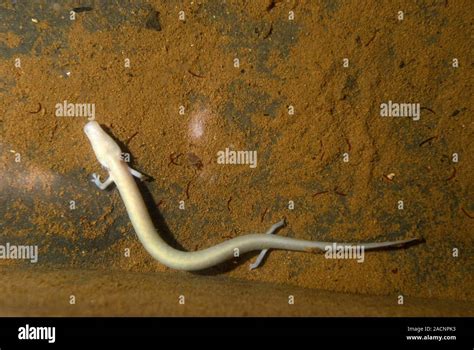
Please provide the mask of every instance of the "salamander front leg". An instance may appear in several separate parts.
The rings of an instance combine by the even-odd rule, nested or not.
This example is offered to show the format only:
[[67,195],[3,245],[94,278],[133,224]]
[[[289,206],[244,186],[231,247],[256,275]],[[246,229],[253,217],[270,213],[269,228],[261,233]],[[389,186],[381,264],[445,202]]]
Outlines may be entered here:
[[133,169],[129,167],[128,168],[129,170],[132,175],[137,178],[141,180],[145,179],[144,178],[144,175],[134,169]]
[[[250,264],[249,269],[251,270],[255,269],[259,267],[268,251],[268,249],[265,249],[260,252],[254,263]],[[285,225],[285,220],[281,220],[281,221],[273,225],[272,226],[266,233],[267,234],[272,234],[276,232],[277,230]]]
[[100,181],[100,177],[98,174],[94,173],[92,174],[92,178],[91,180],[99,189],[104,190],[111,184],[113,183],[113,180],[110,175],[104,182],[102,182]]

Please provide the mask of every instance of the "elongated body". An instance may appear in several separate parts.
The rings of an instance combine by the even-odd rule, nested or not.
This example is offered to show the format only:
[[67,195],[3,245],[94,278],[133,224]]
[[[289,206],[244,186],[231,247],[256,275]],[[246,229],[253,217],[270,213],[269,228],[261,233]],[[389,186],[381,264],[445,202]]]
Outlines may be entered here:
[[[93,181],[99,188],[104,189],[111,183],[115,183],[119,191],[134,229],[139,239],[147,251],[157,260],[171,268],[190,271],[206,269],[233,258],[237,250],[239,255],[252,251],[262,251],[256,263],[251,265],[251,269],[257,267],[268,249],[274,249],[311,252],[319,250],[325,251],[325,247],[333,245],[333,242],[326,242],[310,241],[272,235],[277,230],[285,224],[283,220],[271,227],[266,234],[249,234],[231,239],[200,251],[188,252],[177,250],[167,244],[156,231],[133,176],[141,177],[140,173],[128,167],[121,157],[121,150],[115,142],[100,126],[95,120],[85,124],[84,131],[89,139],[98,160],[109,173],[109,178],[102,183],[97,175],[93,174]],[[366,250],[379,248],[400,246],[419,239],[414,238],[405,240],[386,242],[357,244]],[[340,243],[345,246],[354,245],[349,243]]]

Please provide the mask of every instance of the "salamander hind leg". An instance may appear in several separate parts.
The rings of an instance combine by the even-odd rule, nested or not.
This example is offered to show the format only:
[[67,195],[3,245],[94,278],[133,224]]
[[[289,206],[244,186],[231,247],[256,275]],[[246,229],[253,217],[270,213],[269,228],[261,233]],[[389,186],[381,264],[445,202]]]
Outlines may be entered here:
[[[251,270],[255,269],[260,266],[264,258],[268,251],[268,249],[263,249],[257,257],[254,263],[250,264],[249,269]],[[277,230],[285,225],[285,220],[281,220],[281,221],[273,225],[270,228],[266,233],[267,234],[272,234],[276,232]]]
[[113,183],[113,180],[110,175],[104,182],[102,182],[100,181],[100,177],[98,174],[94,173],[93,172],[91,182],[93,182],[99,189],[104,190],[111,184]]
[[268,249],[263,249],[257,257],[254,263],[251,263],[249,266],[249,270],[252,270],[258,268],[261,264],[265,256],[268,251]]

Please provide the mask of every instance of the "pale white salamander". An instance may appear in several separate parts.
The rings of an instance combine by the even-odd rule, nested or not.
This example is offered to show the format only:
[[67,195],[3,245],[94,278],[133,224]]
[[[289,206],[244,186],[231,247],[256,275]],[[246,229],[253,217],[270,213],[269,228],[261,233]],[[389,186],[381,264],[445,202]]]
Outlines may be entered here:
[[[101,183],[98,175],[93,174],[93,182],[102,190],[108,187],[111,183],[115,183],[119,191],[132,224],[139,239],[145,248],[154,258],[170,268],[191,271],[206,269],[233,258],[237,248],[239,255],[252,251],[261,251],[255,263],[250,266],[251,269],[258,267],[268,249],[274,249],[311,252],[323,250],[333,242],[325,242],[311,241],[271,235],[277,230],[286,224],[283,220],[275,224],[264,234],[248,234],[225,241],[216,245],[199,251],[187,252],[175,249],[167,244],[156,231],[136,183],[133,177],[142,178],[140,173],[130,168],[122,159],[121,150],[114,140],[104,131],[96,121],[90,121],[85,125],[84,130],[100,163],[109,173],[108,179]],[[365,250],[399,246],[418,240],[417,238],[403,240],[375,243],[362,243],[357,245],[363,246]],[[354,245],[354,243],[341,243],[342,246]]]

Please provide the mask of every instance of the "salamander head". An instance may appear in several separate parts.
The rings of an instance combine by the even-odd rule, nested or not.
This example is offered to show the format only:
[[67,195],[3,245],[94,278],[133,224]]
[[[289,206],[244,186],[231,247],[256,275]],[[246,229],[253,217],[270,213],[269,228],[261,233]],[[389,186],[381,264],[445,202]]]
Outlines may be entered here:
[[100,126],[96,121],[89,121],[84,127],[84,131],[88,138],[91,144],[95,154],[97,158],[101,165],[107,169],[109,169],[109,161],[113,159],[121,160],[121,152],[120,148],[117,144]]

